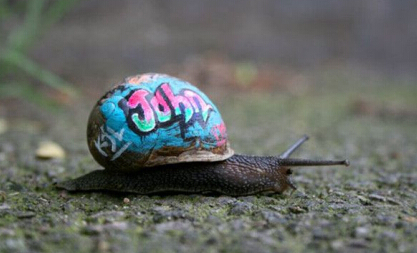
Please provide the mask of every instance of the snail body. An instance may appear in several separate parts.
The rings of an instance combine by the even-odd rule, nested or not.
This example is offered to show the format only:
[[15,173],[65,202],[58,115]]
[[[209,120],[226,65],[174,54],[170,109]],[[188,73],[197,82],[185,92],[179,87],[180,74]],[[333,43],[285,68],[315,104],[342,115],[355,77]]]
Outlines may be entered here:
[[106,169],[97,170],[75,179],[59,183],[57,187],[71,191],[101,190],[147,194],[163,192],[216,193],[236,196],[267,192],[283,193],[288,188],[297,189],[290,178],[292,166],[348,165],[348,160],[334,161],[317,161],[288,158],[308,138],[304,136],[279,156],[255,156],[234,154],[227,139],[226,127],[217,108],[209,98],[194,86],[182,80],[162,74],[144,74],[127,78],[114,87],[101,98],[91,112],[87,129],[87,138],[90,151],[97,162]]

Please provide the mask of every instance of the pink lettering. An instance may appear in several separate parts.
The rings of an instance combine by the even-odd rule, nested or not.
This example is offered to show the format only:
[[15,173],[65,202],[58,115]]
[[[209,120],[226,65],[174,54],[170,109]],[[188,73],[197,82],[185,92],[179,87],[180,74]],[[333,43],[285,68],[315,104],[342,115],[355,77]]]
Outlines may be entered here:
[[217,146],[221,146],[225,145],[227,139],[226,136],[226,128],[224,123],[222,122],[221,124],[217,125],[214,126],[211,130],[212,135],[216,138],[217,142]]
[[141,89],[139,89],[132,94],[127,103],[130,108],[135,108],[139,106],[140,105],[141,106],[143,111],[144,117],[143,121],[148,122],[150,122],[154,120],[154,116],[152,108],[148,102],[146,98],[146,97],[149,93],[148,91]]

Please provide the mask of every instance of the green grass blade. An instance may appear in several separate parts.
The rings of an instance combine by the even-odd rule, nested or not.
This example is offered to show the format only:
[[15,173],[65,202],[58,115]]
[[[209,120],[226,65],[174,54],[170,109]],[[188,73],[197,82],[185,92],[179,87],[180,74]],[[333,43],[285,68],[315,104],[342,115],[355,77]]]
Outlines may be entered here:
[[9,64],[14,65],[33,77],[41,81],[47,85],[55,89],[72,97],[75,97],[77,93],[75,88],[70,84],[58,76],[42,67],[40,65],[33,61],[23,54],[15,50],[6,50],[2,52],[1,60],[2,59]]
[[35,42],[39,35],[39,31],[41,26],[42,12],[45,3],[44,0],[34,0],[28,2],[25,20],[24,24],[15,30],[9,35],[8,40],[8,45],[9,47],[22,52],[25,51]]

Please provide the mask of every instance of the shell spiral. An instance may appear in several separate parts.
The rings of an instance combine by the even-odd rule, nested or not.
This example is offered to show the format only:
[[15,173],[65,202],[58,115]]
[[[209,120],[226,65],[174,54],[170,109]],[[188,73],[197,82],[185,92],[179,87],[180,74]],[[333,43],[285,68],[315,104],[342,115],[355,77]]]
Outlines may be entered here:
[[130,171],[138,170],[143,167],[150,167],[160,165],[187,162],[219,161],[227,159],[233,155],[233,151],[229,146],[226,129],[220,113],[212,101],[196,87],[185,81],[167,75],[148,73],[129,77],[106,93],[95,105],[90,115],[87,128],[87,140],[90,151],[97,162],[107,169]]

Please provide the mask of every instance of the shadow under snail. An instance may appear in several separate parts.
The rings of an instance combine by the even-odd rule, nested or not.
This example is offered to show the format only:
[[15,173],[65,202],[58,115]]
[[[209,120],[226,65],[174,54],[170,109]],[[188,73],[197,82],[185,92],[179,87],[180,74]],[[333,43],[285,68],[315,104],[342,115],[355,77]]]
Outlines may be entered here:
[[85,191],[100,190],[146,194],[165,192],[214,193],[237,196],[268,192],[282,193],[289,188],[296,189],[290,177],[292,170],[288,167],[303,166],[349,165],[349,161],[290,159],[290,155],[309,137],[304,136],[279,156],[256,156],[235,154],[228,143],[225,125],[217,108],[207,96],[194,86],[187,82],[167,75],[150,73],[129,77],[106,93],[97,103],[90,114],[87,130],[88,147],[95,160],[106,169],[97,170],[75,179],[58,183],[56,187],[70,191]]

